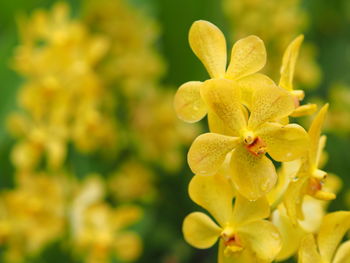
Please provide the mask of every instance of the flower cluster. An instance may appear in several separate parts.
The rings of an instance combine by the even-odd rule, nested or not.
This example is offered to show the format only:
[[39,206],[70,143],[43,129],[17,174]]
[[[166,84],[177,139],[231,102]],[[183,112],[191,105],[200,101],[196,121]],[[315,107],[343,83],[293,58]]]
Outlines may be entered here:
[[66,224],[65,215],[65,205],[67,204],[66,185],[64,174],[50,175],[43,172],[35,174],[28,174],[17,176],[17,187],[12,190],[7,190],[0,195],[0,245],[5,245],[6,247],[4,262],[22,262],[24,255],[34,255],[40,252],[47,244],[56,240],[62,236]]
[[82,18],[72,18],[68,4],[56,3],[51,10],[37,10],[29,16],[19,17],[18,23],[20,36],[11,65],[22,80],[17,97],[18,109],[8,117],[7,127],[14,140],[10,156],[14,169],[14,189],[6,189],[0,193],[0,230],[1,262],[20,263],[39,256],[52,244],[58,243],[65,253],[83,262],[99,263],[119,261],[126,262],[136,261],[143,251],[142,237],[138,225],[157,195],[154,184],[156,171],[171,174],[182,167],[183,145],[189,145],[199,128],[182,123],[174,116],[171,102],[174,94],[171,88],[160,86],[160,79],[165,71],[165,64],[156,48],[159,32],[156,23],[124,0],[110,0],[94,1],[82,1]]
[[102,61],[98,65],[97,70],[106,85],[118,99],[116,111],[124,113],[118,116],[119,130],[122,135],[122,141],[127,141],[127,149],[133,148],[140,161],[155,164],[170,172],[178,170],[182,165],[182,157],[181,145],[188,145],[194,137],[199,127],[189,126],[182,123],[174,116],[171,104],[174,90],[160,85],[160,79],[164,74],[166,65],[155,48],[155,44],[159,36],[158,26],[150,19],[144,16],[141,12],[137,12],[121,0],[116,1],[108,0],[97,1],[87,0],[85,6],[84,17],[87,25],[98,33],[108,37],[110,47]]
[[142,250],[142,244],[141,239],[137,233],[126,229],[140,220],[142,216],[142,211],[140,207],[133,205],[122,205],[114,209],[104,201],[105,194],[105,188],[104,183],[101,178],[95,175],[91,175],[76,190],[72,202],[72,206],[69,216],[69,220],[72,234],[72,238],[71,242],[75,250],[74,252],[87,260],[84,261],[88,263],[103,262],[109,262],[109,258],[114,255],[121,260],[130,262],[138,258]]
[[[216,26],[206,21],[196,21],[192,26],[189,33],[189,42],[193,51],[207,69],[210,79],[203,82],[191,81],[184,84],[178,89],[174,102],[175,109],[179,118],[190,123],[198,121],[207,115],[210,132],[197,136],[188,152],[188,164],[195,175],[189,185],[189,195],[194,202],[209,212],[214,219],[201,212],[193,212],[184,219],[183,230],[186,241],[196,248],[205,249],[211,247],[219,240],[219,250],[218,263],[237,262],[269,262],[286,259],[296,254],[300,263],[323,262],[348,262],[350,249],[347,241],[337,249],[343,237],[350,227],[350,212],[343,211],[331,213],[324,216],[328,202],[333,199],[340,186],[340,180],[334,175],[329,175],[321,168],[326,137],[321,135],[321,129],[327,113],[328,103],[321,108],[307,131],[301,126],[290,121],[290,117],[297,117],[312,114],[317,109],[315,104],[300,105],[300,101],[304,98],[304,91],[293,89],[293,79],[298,53],[303,37],[299,36],[291,42],[284,53],[278,85],[266,75],[259,73],[266,63],[266,52],[263,40],[253,35],[242,39],[233,44],[229,66],[227,66],[226,42],[223,34]],[[314,237],[317,233],[317,245]]]
[[50,13],[38,9],[29,20],[22,17],[19,22],[21,43],[16,49],[13,68],[25,79],[18,94],[19,111],[11,116],[9,120],[9,131],[19,139],[12,153],[12,160],[17,170],[22,171],[34,171],[39,168],[43,161],[46,161],[48,169],[60,169],[66,160],[68,143],[73,143],[76,148],[83,152],[88,152],[115,147],[117,140],[116,135],[118,134],[107,101],[109,96],[94,68],[99,61],[104,56],[108,46],[108,41],[103,36],[91,35],[85,26],[77,21],[70,19],[68,6],[64,4],[56,4]]

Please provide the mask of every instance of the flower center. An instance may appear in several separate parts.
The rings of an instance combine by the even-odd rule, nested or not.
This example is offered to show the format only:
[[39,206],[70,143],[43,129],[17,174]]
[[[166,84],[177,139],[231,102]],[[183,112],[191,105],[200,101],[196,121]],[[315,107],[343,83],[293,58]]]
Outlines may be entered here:
[[249,145],[253,143],[255,139],[255,136],[253,132],[251,131],[245,131],[243,135],[243,140],[246,145]]
[[260,137],[255,137],[250,144],[246,144],[245,146],[248,151],[252,154],[256,156],[259,156],[265,154],[266,152],[267,145],[266,144]]
[[236,252],[243,250],[243,247],[241,242],[238,236],[231,227],[227,227],[221,234],[221,237],[225,246],[224,252],[226,256],[228,256]]
[[307,193],[312,196],[313,196],[319,191],[322,189],[322,185],[321,180],[317,179],[318,178],[311,177],[309,180],[309,184],[308,186]]

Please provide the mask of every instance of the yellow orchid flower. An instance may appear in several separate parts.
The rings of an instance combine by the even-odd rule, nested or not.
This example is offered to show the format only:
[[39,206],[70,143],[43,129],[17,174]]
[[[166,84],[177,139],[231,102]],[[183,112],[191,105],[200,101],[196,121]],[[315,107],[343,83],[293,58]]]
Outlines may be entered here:
[[277,255],[276,260],[284,260],[290,257],[295,254],[299,247],[302,239],[307,233],[316,233],[320,226],[322,219],[325,214],[325,206],[321,201],[314,199],[310,197],[305,197],[302,207],[302,210],[305,215],[305,220],[298,220],[298,225],[293,224],[293,223],[289,217],[283,204],[280,204],[276,210],[272,214],[272,222],[277,228],[281,236],[282,242],[282,247],[280,253]]
[[2,192],[0,198],[0,245],[4,245],[4,252],[3,254],[5,262],[24,262],[27,257],[38,255],[46,246],[55,242],[61,238],[66,225],[65,218],[65,211],[67,196],[66,190],[68,185],[65,174],[48,174],[44,172],[38,173],[25,173],[16,174],[16,188]]
[[327,103],[319,112],[315,118],[309,130],[310,142],[310,148],[306,156],[301,160],[300,164],[301,166],[295,178],[289,185],[285,194],[284,203],[288,214],[296,225],[298,219],[296,218],[303,219],[303,214],[301,210],[302,201],[305,195],[309,195],[320,200],[332,200],[336,197],[333,193],[324,191],[322,189],[327,173],[319,169],[319,165],[321,154],[325,145],[326,137],[321,135],[321,128],[325,119],[328,107]]
[[232,186],[226,177],[217,174],[214,176],[205,176],[195,175],[192,179],[189,186],[189,193],[192,200],[196,203],[204,208],[211,213],[217,223],[204,213],[196,212],[189,214],[185,219],[183,225],[183,231],[186,241],[193,246],[200,249],[205,249],[213,246],[220,238],[219,253],[219,263],[230,262],[257,262],[257,260],[267,262],[271,262],[280,250],[281,242],[279,234],[275,226],[270,222],[263,219],[269,216],[270,212],[269,205],[265,197],[254,201],[249,201],[240,195],[237,195],[233,209],[232,204],[234,193]]
[[232,81],[224,79],[215,79],[204,82],[201,93],[206,103],[217,117],[225,124],[225,133],[209,133],[203,134],[196,138],[191,147],[188,154],[188,162],[191,169],[197,175],[208,175],[215,174],[222,164],[227,154],[232,152],[231,163],[231,174],[233,182],[239,193],[249,200],[256,200],[271,190],[277,179],[275,168],[271,160],[264,155],[268,153],[275,161],[284,162],[294,160],[301,157],[307,150],[309,138],[306,132],[301,126],[294,124],[283,125],[272,121],[288,116],[294,109],[293,98],[284,90],[276,86],[268,86],[259,88],[253,93],[250,114],[248,119],[240,100],[240,88]]
[[312,234],[306,236],[302,241],[298,255],[298,263],[350,263],[350,241],[345,242],[339,246],[339,245],[345,234],[350,228],[350,211],[338,211],[326,215],[323,220],[316,241]]
[[112,195],[115,199],[117,201],[126,203],[134,201],[143,201],[148,202],[154,200],[156,194],[156,190],[154,185],[154,181],[155,175],[148,167],[139,163],[134,160],[129,160],[124,163],[118,171],[113,172],[113,173],[108,180],[108,185]]
[[[232,48],[230,63],[226,70],[227,58],[227,50],[225,37],[221,31],[213,24],[207,21],[200,20],[193,23],[189,33],[189,41],[191,48],[195,54],[201,61],[207,70],[211,79],[225,78],[236,81],[238,85],[248,90],[253,89],[252,85],[259,83],[271,83],[272,81],[266,76],[262,74],[256,73],[263,68],[266,62],[266,52],[264,44],[262,40],[256,36],[252,35],[237,41]],[[191,123],[196,122],[203,118],[207,113],[208,109],[201,95],[201,90],[203,86],[203,82],[199,81],[191,81],[181,85],[175,96],[174,105],[178,117],[183,120]]]
[[104,183],[102,179],[97,175],[90,175],[80,187],[72,202],[70,214],[70,219],[72,242],[76,253],[84,256],[85,262],[109,262],[109,257],[114,256],[124,261],[133,261],[141,254],[142,248],[142,242],[139,236],[136,232],[126,229],[130,226],[139,221],[142,216],[142,209],[134,205],[121,205],[117,207],[112,207],[103,200],[105,194]]
[[[300,160],[284,163],[279,171],[279,180],[276,186],[267,196],[272,208],[277,206],[277,208],[272,212],[271,221],[278,229],[281,235],[282,241],[282,247],[280,253],[277,255],[276,260],[280,261],[288,258],[295,254],[299,247],[302,239],[307,233],[317,233],[327,209],[329,202],[325,202],[311,197],[312,196],[305,196],[302,202],[301,209],[304,216],[304,220],[297,220],[298,224],[294,224],[292,220],[288,215],[287,211],[283,203],[279,204],[283,199],[286,190],[289,184],[295,177],[300,167]],[[329,175],[327,180],[323,186],[324,190],[334,192],[338,192],[341,185],[340,179],[334,175]]]
[[294,90],[293,85],[293,80],[295,68],[300,47],[304,37],[303,35],[300,35],[292,41],[287,48],[283,56],[281,69],[280,70],[280,77],[279,86],[285,89],[290,92],[295,99],[295,104],[296,108],[290,116],[297,117],[311,114],[315,112],[317,108],[317,104],[308,104],[300,106],[300,102],[299,101],[303,100],[305,94],[303,90]]

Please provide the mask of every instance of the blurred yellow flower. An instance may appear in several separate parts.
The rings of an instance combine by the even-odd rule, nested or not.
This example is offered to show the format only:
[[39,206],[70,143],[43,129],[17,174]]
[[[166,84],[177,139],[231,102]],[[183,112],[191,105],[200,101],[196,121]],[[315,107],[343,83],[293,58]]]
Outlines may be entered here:
[[175,171],[181,168],[184,161],[182,157],[182,145],[189,145],[199,130],[199,126],[191,126],[178,120],[174,114],[171,102],[174,95],[173,91],[161,90],[157,90],[146,95],[139,101],[138,106],[131,109],[131,124],[132,130],[131,135],[137,146],[137,151],[141,160],[148,162],[157,164],[168,171]]
[[146,201],[151,201],[155,196],[156,190],[154,186],[154,182],[155,176],[152,171],[145,166],[133,160],[124,163],[120,169],[114,173],[112,175],[108,180],[108,186],[111,192],[117,201],[122,202],[129,202],[137,200]]
[[33,256],[38,254],[49,244],[57,240],[62,236],[65,226],[65,207],[67,203],[66,187],[66,183],[64,174],[60,174],[48,176],[44,173],[39,173],[35,174],[22,174],[17,176],[17,187],[12,190],[8,190],[2,193],[0,201],[0,243],[4,243],[6,248],[5,253],[5,259],[9,262],[25,262],[26,256]]
[[328,97],[331,105],[330,110],[328,114],[328,117],[325,123],[325,130],[334,133],[338,135],[343,135],[343,136],[348,134],[350,130],[350,102],[349,104],[350,98],[350,91],[348,86],[344,84],[335,84],[330,87]]
[[140,98],[154,88],[154,84],[158,82],[165,70],[165,64],[155,46],[159,36],[159,29],[157,24],[149,17],[126,1],[122,0],[102,0],[100,1],[88,0],[84,2],[84,19],[86,24],[91,28],[106,37],[110,44],[106,55],[98,67],[98,72],[108,87],[115,89],[129,100]]
[[142,250],[142,243],[140,237],[136,232],[125,229],[129,226],[140,220],[142,213],[141,209],[136,206],[120,206],[116,208],[111,207],[103,200],[105,193],[103,182],[97,175],[91,175],[82,184],[73,200],[70,216],[70,221],[72,229],[72,239],[73,249],[89,263],[102,262],[110,262],[111,256],[115,256],[123,260],[132,261],[138,258]]
[[73,142],[78,149],[83,152],[89,152],[101,149],[113,149],[116,144],[116,127],[111,115],[112,111],[107,106],[109,91],[104,87],[95,70],[96,65],[106,53],[108,46],[108,40],[102,36],[90,35],[85,26],[81,23],[69,18],[69,9],[66,4],[57,3],[50,13],[39,9],[28,19],[23,17],[19,20],[21,43],[17,48],[13,62],[13,67],[26,80],[19,91],[18,100],[20,108],[19,112],[12,115],[8,122],[9,130],[19,138],[18,144],[13,148],[12,160],[17,169],[26,171],[35,170],[46,155],[48,168],[60,169],[66,159],[67,144]]
[[[256,35],[264,39],[269,56],[269,60],[265,69],[266,74],[276,80],[278,77],[278,72],[281,61],[281,58],[285,48],[292,39],[299,34],[306,31],[308,24],[308,15],[302,7],[302,1],[298,0],[242,0],[238,1],[232,0],[225,0],[223,3],[223,10],[229,20],[231,33],[233,39],[239,39],[245,37],[247,33]],[[303,48],[295,72],[296,82],[306,88],[313,88],[317,87],[321,79],[321,71],[315,58],[316,57],[315,48],[311,43],[307,43]]]
[[108,39],[109,46],[105,55],[97,66],[97,71],[104,83],[113,93],[118,114],[118,132],[121,139],[120,144],[127,144],[128,149],[132,148],[139,159],[143,162],[155,164],[169,172],[173,172],[179,169],[183,163],[181,147],[188,144],[193,138],[199,127],[185,125],[178,121],[174,115],[172,106],[170,102],[173,98],[173,93],[170,88],[160,85],[160,79],[165,73],[165,64],[155,47],[159,37],[159,29],[157,24],[143,13],[137,10],[130,4],[122,0],[103,0],[98,2],[91,0],[84,2],[84,15],[85,23]]

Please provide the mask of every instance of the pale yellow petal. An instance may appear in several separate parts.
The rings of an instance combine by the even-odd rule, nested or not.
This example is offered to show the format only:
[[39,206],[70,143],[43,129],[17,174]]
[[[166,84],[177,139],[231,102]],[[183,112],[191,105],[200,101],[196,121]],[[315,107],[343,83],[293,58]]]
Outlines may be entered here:
[[207,109],[205,104],[201,97],[200,93],[200,89],[203,83],[199,81],[190,81],[180,86],[175,95],[174,102],[174,107],[178,118],[186,122],[193,123],[198,121],[202,119],[207,113]]
[[225,124],[222,119],[221,119],[211,110],[209,110],[208,113],[208,124],[210,132],[215,133],[217,133],[225,135],[233,135],[233,133]]
[[116,239],[115,238],[115,242],[114,246],[116,254],[118,258],[123,260],[124,261],[134,261],[141,255],[142,249],[142,241],[140,237],[136,234],[132,232],[125,232],[125,233],[118,235]]
[[[236,133],[237,135],[237,131],[235,132],[226,125],[224,121],[220,118],[209,108],[208,115],[207,114],[208,124],[210,132],[217,133],[225,135],[235,136]],[[244,107],[242,107],[243,113],[246,121],[244,122],[247,122],[248,118],[248,112],[246,108]]]
[[290,257],[295,254],[299,247],[302,238],[304,234],[301,228],[293,224],[287,215],[284,207],[281,205],[273,212],[272,217],[272,222],[278,229],[281,236],[282,242],[282,247],[279,253],[276,258],[276,260],[281,261],[286,259]]
[[254,130],[260,125],[264,123],[269,121],[273,121],[281,119],[287,116],[293,112],[295,108],[294,99],[288,92],[281,88],[276,86],[274,87],[262,87],[256,90],[253,95],[252,101],[251,114],[248,123],[248,127]]
[[272,191],[268,193],[267,197],[271,206],[275,208],[281,201],[282,200],[291,180],[295,178],[296,175],[300,168],[301,163],[301,159],[299,159],[289,162],[283,162],[279,170],[278,171],[278,181],[276,187],[274,187]]
[[340,246],[337,251],[333,261],[333,263],[350,263],[350,241],[347,241],[340,245]]
[[231,57],[230,63],[226,73],[227,78],[235,79],[239,79],[257,72],[263,68],[266,63],[266,51],[265,46],[262,40],[258,36],[251,35],[236,42],[232,48]]
[[328,201],[334,200],[336,197],[337,196],[333,193],[328,192],[320,190],[321,191],[317,191],[313,196],[315,198],[319,200]]
[[210,76],[213,78],[225,77],[224,76],[226,70],[227,56],[227,52],[226,41],[224,36],[222,32],[213,24],[207,21],[200,20],[193,23],[190,29],[189,34],[189,43],[192,49],[195,54],[201,61],[206,68]]
[[318,246],[322,257],[326,262],[331,262],[334,255],[337,247],[341,241],[346,232],[350,229],[350,211],[340,211],[334,212],[329,214],[325,216],[322,222],[319,233],[317,239]]
[[343,182],[342,181],[340,177],[334,174],[327,174],[327,177],[322,188],[324,190],[328,192],[337,193],[339,192],[342,187]]
[[300,126],[296,124],[280,125],[282,124],[269,122],[268,123],[262,124],[256,132],[256,135],[262,138],[262,139],[267,145],[267,151],[272,158],[277,161],[282,162],[287,162],[292,161],[305,155],[309,148],[309,137],[306,131]]
[[250,201],[240,195],[237,195],[235,200],[232,218],[232,221],[234,225],[241,225],[249,223],[253,221],[254,221],[266,218],[270,215],[270,209],[269,204],[265,196],[258,199],[255,201]]
[[290,116],[295,117],[300,117],[308,115],[311,115],[316,112],[317,108],[317,105],[315,104],[307,104],[300,106],[296,108]]
[[317,250],[315,240],[312,234],[308,234],[302,239],[299,250],[298,255],[298,263],[321,263],[323,262]]
[[213,246],[216,242],[222,231],[222,229],[213,222],[212,219],[205,214],[200,212],[195,212],[190,214],[184,219],[183,226],[183,232],[186,242],[195,247],[201,249],[205,249]]
[[189,150],[188,155],[188,163],[191,169],[195,174],[204,175],[210,175],[215,174],[222,164],[225,159],[226,155],[234,149],[239,143],[240,139],[236,137],[228,136],[212,133],[207,133],[199,136],[195,139]]
[[242,226],[238,227],[237,231],[239,238],[241,238],[243,243],[255,252],[256,256],[262,260],[271,261],[277,256],[282,246],[282,241],[279,233],[277,228],[270,222],[265,220],[258,220]]
[[285,89],[290,91],[293,90],[293,80],[296,62],[301,44],[304,38],[303,35],[300,35],[291,42],[287,48],[283,56],[282,65],[280,71],[281,76],[280,79],[279,86]]
[[287,175],[290,179],[295,178],[302,164],[302,160],[300,159],[295,160],[290,162],[283,162],[282,165],[283,172],[287,174]]
[[315,118],[312,123],[310,128],[308,132],[310,137],[310,152],[309,157],[310,165],[315,165],[317,161],[318,150],[321,131],[324,121],[325,120],[328,108],[328,104],[325,104],[320,110]]
[[241,99],[243,103],[244,104],[249,108],[251,108],[253,95],[256,90],[261,88],[264,87],[274,87],[277,85],[270,78],[265,75],[260,73],[256,73],[243,78],[236,81],[237,84],[240,89],[241,93]]
[[46,142],[47,154],[47,160],[48,164],[51,169],[57,169],[62,166],[62,164],[64,161],[66,157],[67,151],[66,145],[63,139],[51,138]]
[[240,90],[234,81],[223,79],[213,79],[205,82],[201,90],[202,97],[210,109],[210,110],[214,112],[218,118],[220,118],[227,128],[231,130],[233,134],[237,136],[242,128],[246,127],[246,119],[244,114],[243,107],[240,100]]
[[[315,161],[315,165],[318,169],[322,165],[321,160],[323,156],[322,156],[324,153],[324,151],[323,151],[326,145],[327,138],[326,135],[321,135],[319,141],[316,156]],[[323,176],[322,178],[324,178]]]
[[292,223],[296,225],[298,219],[303,219],[302,205],[305,194],[306,188],[308,185],[308,176],[301,176],[296,179],[291,181],[289,184],[287,189],[285,193],[283,202],[286,209],[287,213],[290,218]]
[[[286,191],[287,188],[290,181],[290,177],[288,177],[286,172],[284,171],[283,166],[278,169],[277,168],[278,179],[276,184],[271,191],[267,194],[267,198],[269,203],[270,204],[272,209],[275,209],[281,201],[285,191]],[[283,162],[282,165],[284,164]]]
[[207,210],[216,220],[221,226],[230,221],[232,213],[232,200],[234,196],[234,191],[231,182],[225,177],[217,174],[210,176],[195,175],[192,179],[189,185],[189,194],[192,200],[197,204],[201,206]]
[[307,232],[310,233],[314,233],[318,232],[319,229],[323,218],[325,214],[324,202],[318,200],[310,196],[305,196],[302,206],[302,210],[304,215],[304,220],[300,220],[299,223],[302,228]]
[[249,200],[256,200],[263,196],[267,193],[273,188],[277,181],[277,176],[275,168],[271,160],[264,155],[260,156],[256,156],[250,153],[244,146],[241,145],[235,149],[235,150],[232,154],[231,160],[231,164],[232,176],[233,182],[238,192],[242,195]]

